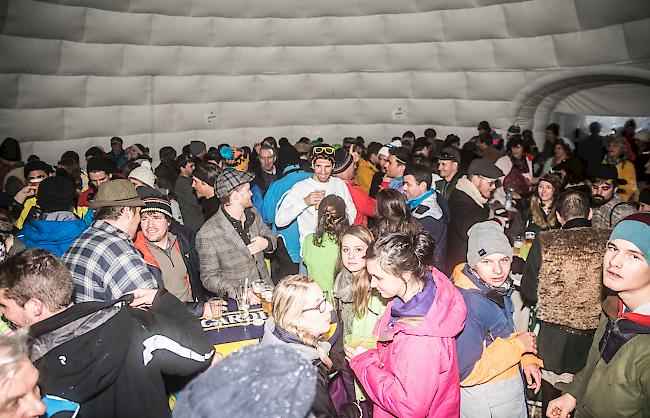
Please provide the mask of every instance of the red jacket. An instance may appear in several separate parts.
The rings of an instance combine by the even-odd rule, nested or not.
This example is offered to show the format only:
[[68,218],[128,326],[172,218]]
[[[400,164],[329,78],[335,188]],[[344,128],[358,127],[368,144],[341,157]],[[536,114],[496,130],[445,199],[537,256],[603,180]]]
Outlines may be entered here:
[[430,267],[434,281],[437,287],[434,301],[424,319],[418,322],[413,322],[413,318],[399,318],[390,331],[385,331],[391,318],[391,301],[375,327],[373,334],[379,335],[378,346],[351,359],[350,365],[365,390],[375,404],[374,417],[381,418],[397,416],[413,418],[422,417],[458,417],[460,413],[460,385],[455,341],[454,337],[464,328],[466,314],[466,308],[460,292],[445,275],[433,267]]
[[368,226],[368,217],[374,217],[375,215],[376,199],[372,198],[362,190],[358,188],[353,180],[346,180],[346,184],[351,196],[357,211],[356,217],[353,223],[359,225]]

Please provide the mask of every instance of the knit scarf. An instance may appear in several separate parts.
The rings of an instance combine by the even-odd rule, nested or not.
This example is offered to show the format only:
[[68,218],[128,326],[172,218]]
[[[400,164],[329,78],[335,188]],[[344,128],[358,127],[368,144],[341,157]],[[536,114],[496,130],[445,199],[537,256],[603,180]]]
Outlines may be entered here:
[[477,188],[466,176],[462,176],[458,181],[456,185],[456,190],[459,190],[465,193],[481,207],[484,207],[488,200],[482,196]]

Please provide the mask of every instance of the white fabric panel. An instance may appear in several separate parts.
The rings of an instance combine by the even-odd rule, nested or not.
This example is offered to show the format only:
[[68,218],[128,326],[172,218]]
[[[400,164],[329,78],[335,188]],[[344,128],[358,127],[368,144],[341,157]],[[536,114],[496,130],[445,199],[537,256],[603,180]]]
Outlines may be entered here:
[[272,74],[281,73],[284,65],[283,54],[285,47],[261,47],[257,48],[247,47],[235,47],[233,50],[233,73],[238,75],[251,74]]
[[[621,25],[617,25],[599,29],[567,34],[554,35],[557,60],[560,66],[572,66],[604,64],[608,62],[623,62],[628,60],[625,36]],[[591,45],[591,47],[586,47],[586,45]]]
[[98,9],[113,11],[128,11],[130,6],[131,0],[51,0],[51,2],[58,3],[63,5],[76,6]]
[[414,0],[403,0],[399,1],[383,0],[358,0],[359,8],[359,13],[363,15],[384,14],[388,15],[391,14],[395,14],[413,12],[417,11]]
[[419,43],[415,44],[390,44],[386,45],[386,69],[389,71],[412,70],[423,70],[436,69],[440,67],[438,59],[438,48],[436,43]]
[[3,32],[9,35],[30,37],[48,39],[52,38],[56,39],[81,40],[83,34],[85,9],[73,7],[61,7],[37,1],[25,0],[17,1],[8,1],[7,18]]
[[488,120],[493,128],[507,128],[512,122],[504,117],[510,113],[510,102],[490,101],[480,101],[456,100],[456,124],[463,126],[477,126],[481,120]]
[[180,46],[180,66],[178,72],[181,75],[204,74],[231,74],[233,71],[233,48],[220,48],[200,47]]
[[616,116],[647,115],[650,109],[650,86],[631,84],[616,84],[588,89],[572,94],[559,103],[554,111],[569,114],[603,116]]
[[152,16],[151,25],[151,37],[149,43],[157,45],[176,45],[199,46],[209,46],[213,45],[213,36],[212,29],[215,22],[213,19],[205,17],[185,17],[169,16],[156,14]]
[[515,39],[495,40],[493,42],[495,60],[499,68],[516,69],[535,69],[553,67],[557,66],[556,52],[554,42],[552,36],[539,36],[541,37]]
[[123,59],[122,50],[127,46],[120,44],[89,44],[66,41],[62,41],[61,47],[60,58],[61,63],[59,72],[63,74],[78,75],[112,75],[119,74],[122,70]]
[[[276,101],[268,102],[265,116],[270,120],[278,121],[278,125],[288,126],[293,125],[309,125],[314,123],[321,118],[316,118],[314,113],[315,107],[315,102],[307,100],[286,100],[284,101]],[[260,125],[256,123],[255,125]]]
[[151,77],[146,76],[136,77],[103,77],[87,76],[86,95],[86,103],[87,107],[106,106],[133,105],[147,105],[152,102],[151,95]]
[[360,100],[356,99],[341,99],[337,100],[318,100],[313,103],[314,115],[317,115],[321,124],[354,124],[358,123],[360,112]]
[[312,47],[290,47],[285,48],[283,57],[284,63],[284,68],[293,73],[329,73],[334,71],[336,58],[335,51],[333,46],[316,46]]
[[[219,125],[222,129],[225,128],[251,127],[263,125],[267,123],[267,114],[268,102],[261,102],[234,102],[222,103],[220,106],[220,113],[218,113]],[[206,106],[202,105],[183,105],[184,109],[194,108],[202,117],[205,113]],[[198,125],[208,127],[201,119],[200,123],[188,124],[187,126],[197,127]],[[178,125],[177,129],[183,129],[183,125]]]
[[650,48],[648,48],[648,41],[650,38],[650,18],[638,21],[624,24],[623,26],[625,37],[627,41],[627,49],[630,59],[637,60],[644,60],[650,58]]
[[508,37],[507,28],[502,6],[489,6],[485,7],[472,9],[442,11],[445,36],[447,40],[459,41],[500,38],[504,38]]
[[639,19],[650,17],[650,13],[647,0],[628,0],[616,2],[615,6],[608,0],[575,0],[575,6],[580,24],[582,29],[592,29],[632,21]]
[[462,72],[414,72],[412,75],[413,98],[431,98],[442,99],[446,98],[453,99],[467,99],[468,97],[466,78],[466,73]]
[[212,45],[225,47],[232,46],[248,46],[252,47],[265,46],[269,46],[269,27],[268,20],[264,19],[236,19],[214,18],[212,25]]
[[475,41],[451,42],[438,44],[438,57],[442,70],[463,70],[492,69],[496,67],[492,41],[488,40],[479,40]]
[[333,99],[356,97],[360,96],[359,73],[341,73],[339,74],[307,74],[307,80],[309,85],[309,89],[308,93],[310,98]]
[[154,46],[124,45],[122,69],[125,75],[172,75],[178,73],[180,65],[180,53],[181,47],[177,46],[166,47],[162,46]]
[[407,98],[413,96],[411,81],[411,75],[406,72],[398,72],[394,73],[384,73],[380,74],[374,73],[360,73],[359,78],[359,93],[361,97],[372,98]]
[[252,101],[256,99],[257,95],[256,88],[256,76],[248,75],[250,76],[203,76],[203,86],[205,99],[208,102]]
[[166,76],[156,76],[152,78],[153,104],[181,103],[191,103],[202,102],[202,92],[203,82],[201,76],[170,77]]
[[574,1],[558,0],[545,0],[543,1],[528,1],[511,3],[503,6],[505,16],[509,35],[513,38],[521,38],[538,36],[550,34],[575,32],[581,30],[575,10]]
[[191,9],[192,0],[131,0],[129,11],[136,13],[153,13],[177,16],[187,15]]
[[[176,138],[178,134],[172,133],[174,130],[174,105],[170,104],[165,105],[157,105],[151,106],[152,115],[151,117],[154,128],[154,132],[157,134],[168,132]],[[219,106],[216,105],[212,108],[218,111]]]
[[437,124],[443,124],[446,122],[451,121],[455,122],[456,118],[455,114],[456,110],[456,100],[420,100],[410,99],[407,104],[408,118],[408,123],[418,125],[430,123]]
[[0,58],[0,71],[4,73],[14,72],[19,73],[25,72],[30,73],[34,72],[55,73],[59,70],[61,50],[61,41],[57,40],[44,40],[0,35]]
[[466,72],[467,86],[467,90],[469,94],[469,99],[476,100],[507,101],[514,97],[517,93],[525,84],[523,72],[508,73],[502,72]]
[[418,43],[425,42],[444,41],[445,37],[443,26],[442,12],[423,12],[425,13],[399,14],[386,15],[384,18],[384,24],[385,42],[390,43]]
[[120,114],[120,131],[127,135],[136,135],[145,132],[153,132],[154,128],[152,125],[151,108],[147,106],[119,106]]
[[386,68],[386,49],[384,45],[338,45],[333,47],[334,63],[335,72],[362,71],[375,71]]
[[0,74],[0,92],[3,94],[0,94],[0,108],[17,108],[18,90],[18,86],[19,74]]
[[375,123],[379,124],[388,122],[387,115],[389,118],[393,111],[399,107],[404,109],[408,109],[408,99],[366,99],[361,101],[360,100],[359,114],[360,118],[368,123]]
[[302,46],[327,45],[328,43],[331,26],[330,24],[331,18],[327,17],[321,17],[317,18],[293,19],[268,19],[269,31],[269,37],[265,40],[270,42],[274,45],[287,45]]
[[[121,111],[119,106],[109,106],[105,107],[81,108],[65,108],[63,116],[66,138],[78,138],[102,136],[107,132],[121,132],[120,117]],[[83,123],[78,122],[83,121]]]
[[[31,140],[46,141],[57,141],[66,137],[64,130],[64,111],[60,108],[52,109],[0,109],[0,127],[2,127],[3,137],[9,136],[22,139],[27,138]],[[51,146],[52,142],[45,142],[45,144]]]
[[86,76],[80,76],[65,77],[53,76],[28,75],[21,75],[18,86],[18,108],[45,108],[68,107],[81,107],[85,106],[86,90]]
[[328,20],[330,27],[328,38],[328,43],[335,45],[350,45],[373,44],[383,43],[383,20],[382,15],[375,15],[373,16],[361,16],[330,18]]
[[147,44],[150,39],[152,27],[152,15],[148,14],[115,12],[88,8],[86,14],[86,20],[84,36],[84,41],[93,43],[120,44]]
[[446,10],[453,9],[467,9],[472,8],[477,6],[477,0],[416,0],[416,9],[419,11]]
[[253,100],[285,100],[308,99],[310,85],[306,74],[291,74],[289,75],[261,75],[255,77],[256,87],[255,89],[257,94]]

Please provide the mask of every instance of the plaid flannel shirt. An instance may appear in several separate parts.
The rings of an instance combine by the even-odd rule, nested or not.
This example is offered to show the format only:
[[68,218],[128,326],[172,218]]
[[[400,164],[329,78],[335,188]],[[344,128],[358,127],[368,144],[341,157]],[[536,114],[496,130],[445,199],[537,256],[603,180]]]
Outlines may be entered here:
[[72,275],[75,286],[75,303],[97,300],[107,301],[116,299],[137,288],[159,288],[158,283],[147,267],[143,259],[128,235],[109,223],[100,220],[95,222],[73,243],[62,257]]
[[593,208],[592,226],[596,228],[608,229],[612,229],[623,219],[631,214],[635,213],[635,209],[630,205],[624,202],[615,195],[609,202],[601,206]]

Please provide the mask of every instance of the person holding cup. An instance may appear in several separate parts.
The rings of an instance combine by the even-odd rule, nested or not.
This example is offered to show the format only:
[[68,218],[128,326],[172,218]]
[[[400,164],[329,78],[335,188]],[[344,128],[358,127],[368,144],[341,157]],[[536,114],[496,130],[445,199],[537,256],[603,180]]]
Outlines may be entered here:
[[466,311],[460,292],[443,273],[431,266],[434,242],[427,231],[415,233],[392,233],[381,238],[370,247],[366,255],[367,270],[371,277],[370,285],[383,297],[391,300],[374,328],[373,333],[379,336],[375,348],[345,346],[346,357],[360,383],[374,404],[373,414],[375,418],[394,417],[445,417],[458,416],[460,399],[455,337],[464,327]]

